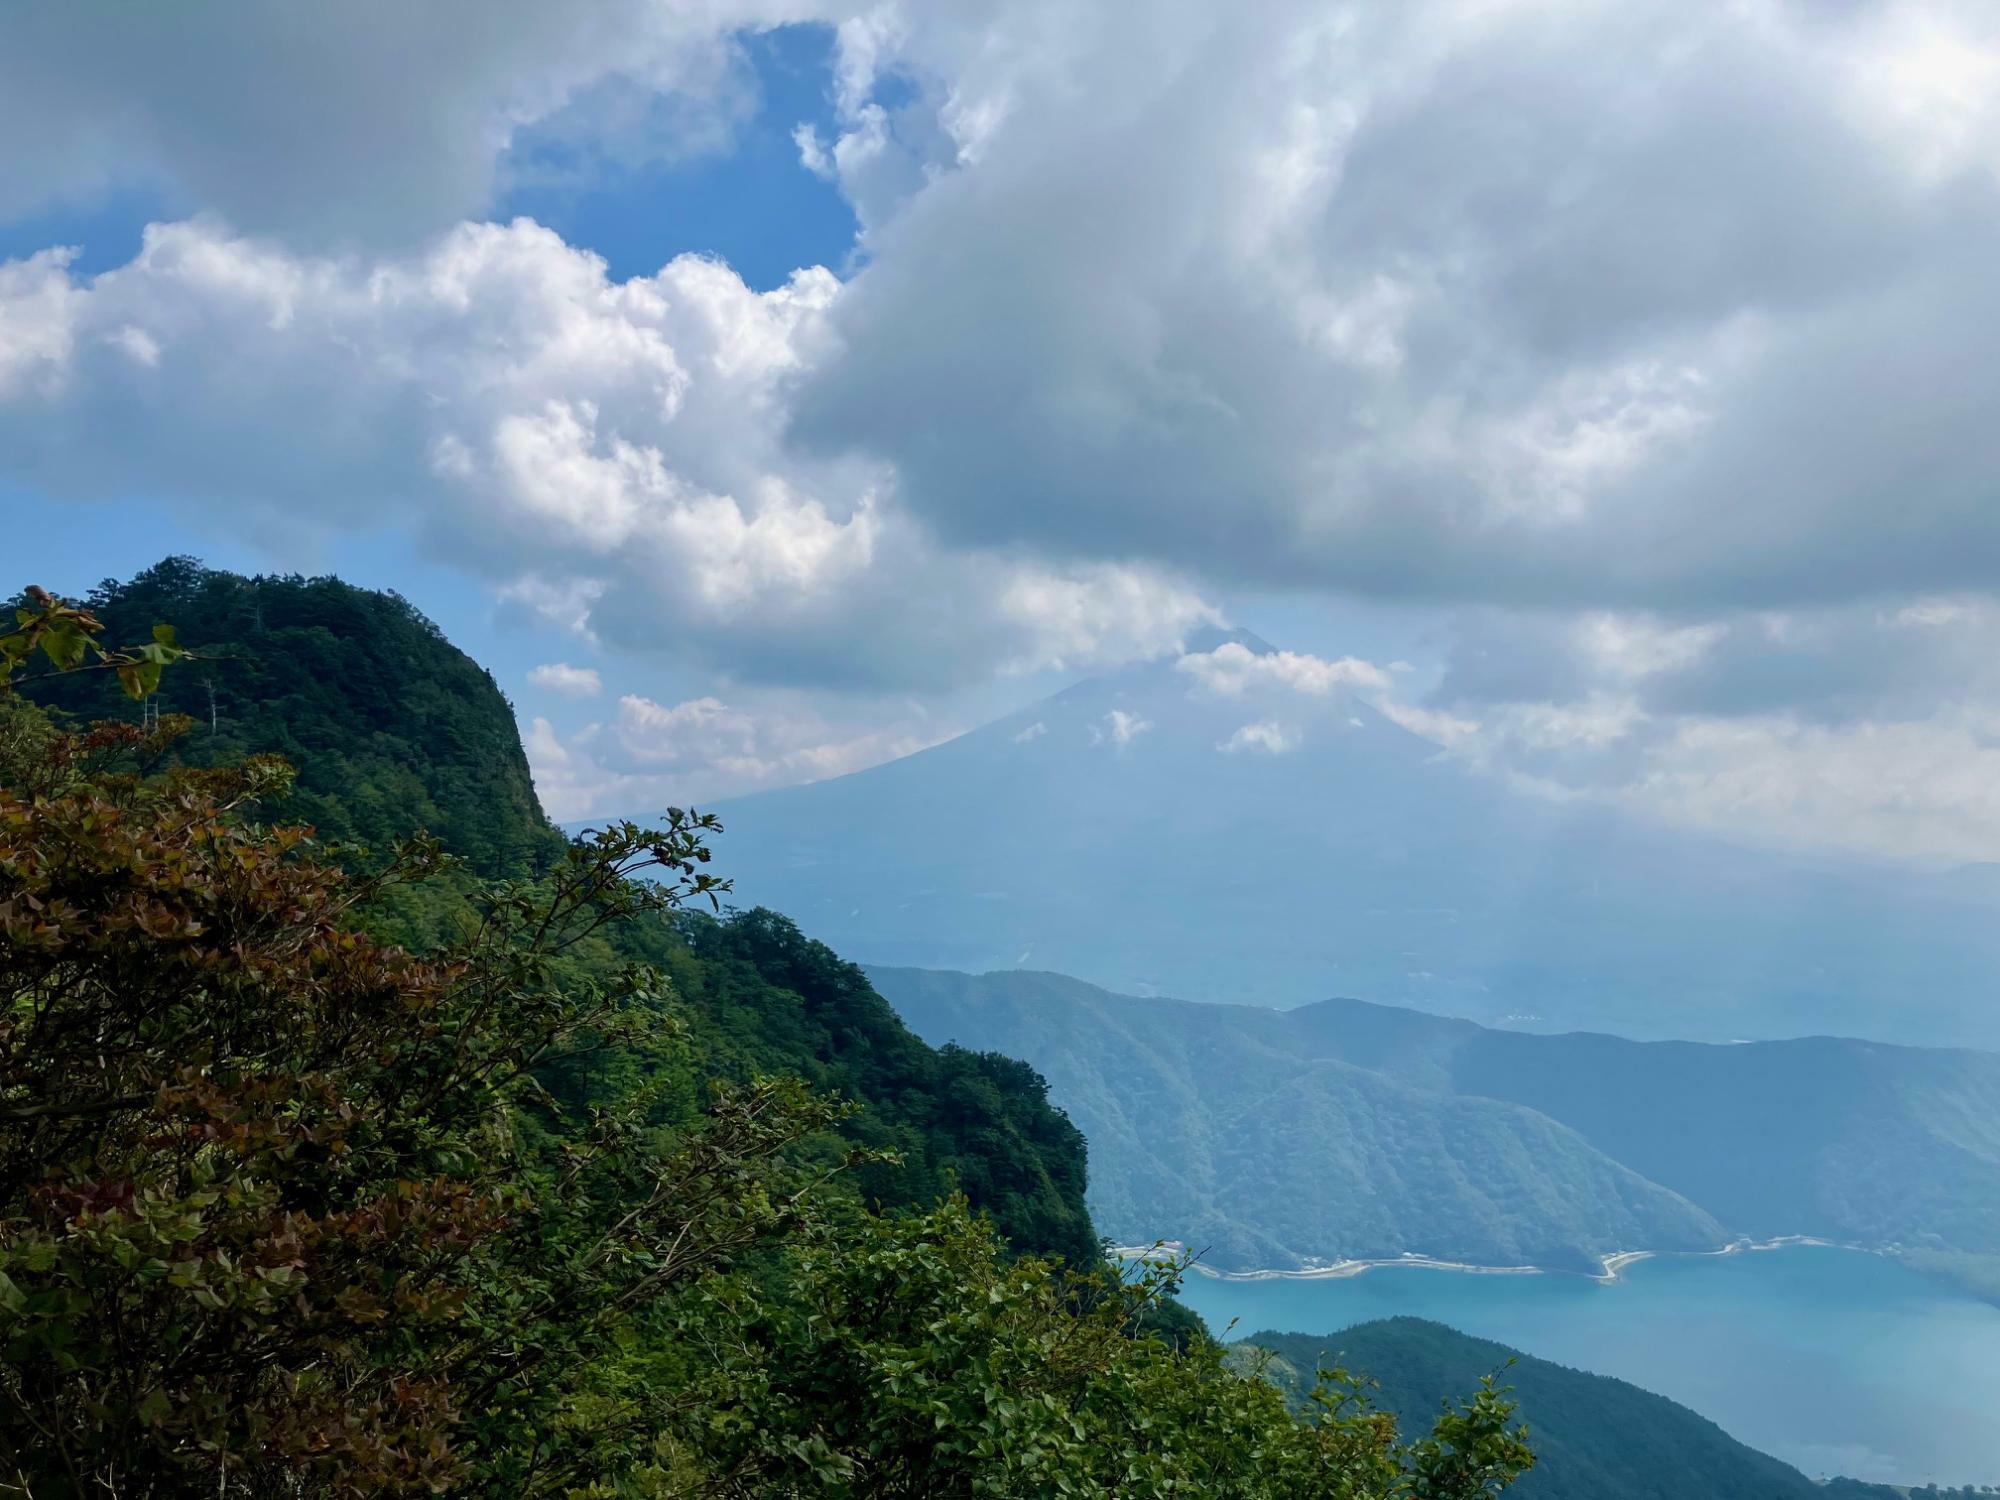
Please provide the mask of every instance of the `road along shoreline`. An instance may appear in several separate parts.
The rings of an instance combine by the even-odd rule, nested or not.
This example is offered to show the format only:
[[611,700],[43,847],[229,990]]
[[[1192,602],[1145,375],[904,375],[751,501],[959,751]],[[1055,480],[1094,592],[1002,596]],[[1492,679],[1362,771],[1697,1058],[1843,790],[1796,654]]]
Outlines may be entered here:
[[[1787,1235],[1764,1240],[1741,1238],[1711,1250],[1634,1250],[1613,1252],[1601,1257],[1599,1271],[1532,1265],[1492,1265],[1453,1261],[1411,1253],[1389,1258],[1348,1259],[1288,1269],[1266,1268],[1224,1271],[1202,1264],[1198,1256],[1187,1264],[1184,1271],[1222,1281],[1247,1282],[1281,1279],[1296,1280],[1345,1279],[1380,1269],[1407,1268],[1480,1275],[1528,1276],[1539,1275],[1575,1276],[1605,1284],[1617,1283],[1629,1266],[1655,1258],[1710,1258],[1802,1247],[1837,1248],[1884,1255],[1888,1250],[1800,1235]],[[1146,1246],[1115,1246],[1109,1252],[1114,1258],[1130,1261],[1172,1262],[1189,1254],[1185,1246],[1173,1240]]]

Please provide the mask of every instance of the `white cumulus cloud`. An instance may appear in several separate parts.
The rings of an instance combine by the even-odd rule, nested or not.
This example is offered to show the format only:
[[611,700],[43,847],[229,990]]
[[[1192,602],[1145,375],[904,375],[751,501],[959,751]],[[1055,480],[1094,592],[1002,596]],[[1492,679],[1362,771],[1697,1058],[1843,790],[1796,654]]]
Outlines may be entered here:
[[636,693],[622,695],[609,722],[590,724],[565,738],[544,719],[533,720],[525,741],[537,788],[553,816],[566,819],[635,812],[646,807],[705,802],[775,786],[825,779],[913,753],[958,732],[921,714],[869,715],[864,722],[833,720],[796,695],[764,694],[734,704],[708,694],[667,704]]
[[787,395],[830,337],[824,321],[842,286],[824,269],[802,270],[776,290],[754,292],[723,264],[684,254],[651,276],[613,281],[598,258],[531,222],[461,225],[408,257],[304,256],[203,220],[152,226],[131,263],[85,279],[58,253],[0,266],[0,477],[62,495],[162,494],[206,526],[310,543],[335,533],[409,527],[425,547],[612,647],[705,659],[753,678],[951,684],[968,674],[1094,665],[1166,648],[1213,613],[1192,583],[1143,563],[1067,563],[938,546],[904,510],[896,475],[871,461],[799,458],[783,441]]
[[1261,721],[1242,725],[1216,747],[1224,753],[1239,753],[1250,752],[1272,755],[1286,754],[1298,750],[1304,741],[1298,732],[1272,721]]
[[1089,742],[1094,745],[1108,744],[1120,748],[1128,746],[1141,735],[1154,728],[1153,723],[1132,712],[1114,708],[1105,715],[1102,721],[1089,726]]
[[[1707,6],[1655,0],[1302,7],[1285,0],[1113,0],[1084,14],[1032,0],[439,1],[136,10],[113,29],[89,5],[15,5],[0,18],[1,221],[133,195],[160,215],[129,262],[92,275],[60,244],[0,264],[0,484],[41,500],[145,496],[295,567],[336,536],[394,531],[608,653],[676,657],[712,687],[567,737],[536,721],[537,771],[573,807],[610,787],[818,774],[934,732],[885,690],[931,694],[1001,675],[1085,670],[1175,649],[1228,598],[1276,590],[1450,616],[1441,674],[1234,645],[1181,660],[1191,687],[1291,721],[1259,695],[1356,696],[1477,763],[1567,794],[1624,798],[1659,815],[1891,854],[2000,858],[1986,745],[2000,697],[2000,444],[1991,331],[2000,318],[2000,13],[1982,0]],[[835,28],[834,130],[795,136],[799,158],[854,206],[866,250],[846,279],[814,266],[763,292],[697,255],[626,280],[541,225],[483,222],[540,139],[628,163],[726,149],[754,102],[745,30],[807,20]],[[757,695],[778,682],[821,684],[824,712]]]
[[1208,652],[1183,654],[1174,665],[1207,691],[1235,698],[1248,692],[1274,689],[1322,697],[1342,688],[1387,691],[1392,683],[1387,671],[1352,656],[1330,659],[1288,651],[1255,652],[1239,642],[1229,641]]
[[597,696],[602,690],[601,676],[596,669],[575,667],[566,663],[551,663],[536,666],[527,675],[531,685],[569,697],[584,698]]

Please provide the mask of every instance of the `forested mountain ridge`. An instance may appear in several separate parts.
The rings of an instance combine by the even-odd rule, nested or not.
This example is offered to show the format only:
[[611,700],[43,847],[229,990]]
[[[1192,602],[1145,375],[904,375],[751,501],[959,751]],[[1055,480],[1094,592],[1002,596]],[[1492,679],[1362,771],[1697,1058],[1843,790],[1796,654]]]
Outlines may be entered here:
[[[85,601],[112,639],[145,638],[154,623],[168,622],[200,658],[166,673],[147,709],[195,719],[173,754],[190,765],[224,765],[261,751],[285,755],[298,773],[290,793],[264,810],[273,819],[313,824],[322,841],[360,840],[378,848],[425,828],[480,875],[517,874],[548,860],[562,839],[542,814],[510,707],[491,676],[404,599],[330,578],[246,577],[172,557],[126,582],[103,582]],[[912,1033],[857,969],[771,911],[750,911],[720,919],[686,911],[670,922],[618,927],[599,942],[596,963],[642,959],[671,976],[696,1067],[682,1076],[798,1076],[859,1106],[840,1129],[855,1144],[899,1152],[901,1163],[868,1166],[855,1180],[867,1200],[891,1209],[923,1206],[959,1189],[1021,1250],[1093,1264],[1099,1242],[1084,1204],[1085,1144],[1030,1068],[1004,1057],[929,1046]],[[105,674],[47,677],[23,689],[35,701],[82,718],[135,719],[135,707]],[[432,945],[445,931],[434,904],[377,912],[377,929],[418,948]],[[619,1059],[596,1056],[592,1068],[617,1070]],[[680,1108],[701,1106],[686,1082]]]
[[1405,1252],[1488,1265],[1538,1264],[1594,1272],[1606,1255],[1637,1246],[1706,1250],[1728,1238],[1725,1228],[1694,1205],[1610,1160],[1569,1129],[1531,1110],[1491,1100],[1447,1098],[1335,1060],[1285,1050],[1239,1027],[1239,1016],[1278,1014],[1111,996],[1061,976],[1010,974],[979,977],[879,968],[871,977],[920,1036],[1022,1055],[1047,1076],[1054,1097],[1084,1132],[1096,1164],[1090,1200],[1099,1227],[1124,1244],[1171,1238],[1201,1249],[1216,1269],[1294,1268],[1332,1260],[1392,1258]]
[[[2000,1248],[2000,1055],[1892,1047],[1824,1038],[1741,1046],[1632,1042],[1604,1036],[1509,1033],[1390,1007],[1336,1000],[1285,1011],[1117,996],[1063,976],[1009,971],[980,976],[877,967],[871,977],[921,1035],[1019,1054],[1048,1074],[1053,1095],[1086,1133],[1099,1173],[1093,1199],[1100,1225],[1120,1239],[1184,1238],[1212,1246],[1218,1268],[1289,1267],[1331,1257],[1381,1258],[1409,1251],[1480,1263],[1570,1266],[1613,1249],[1711,1249],[1734,1238],[1799,1234],[1921,1252],[1986,1255]],[[1477,1103],[1533,1144],[1515,1179],[1456,1149],[1447,1122]],[[1409,1240],[1358,1239],[1355,1218],[1314,1210],[1343,1176]],[[1591,1195],[1578,1189],[1614,1169],[1647,1186],[1653,1197]],[[1392,1136],[1375,1142],[1355,1122],[1381,1118],[1384,1098],[1400,1104]],[[1448,1254],[1428,1226],[1435,1216],[1474,1231]],[[1224,1231],[1232,1224],[1287,1227],[1256,1244]],[[1648,1223],[1634,1223],[1634,1202],[1660,1210]],[[1140,1196],[1113,1184],[1148,1183]]]
[[[1496,1369],[1520,1399],[1531,1429],[1538,1462],[1509,1492],[1526,1500],[1824,1500],[1829,1491],[1798,1470],[1735,1440],[1715,1424],[1674,1402],[1614,1378],[1572,1369],[1422,1319],[1399,1317],[1357,1325],[1329,1335],[1258,1332],[1233,1347],[1243,1368],[1257,1368],[1295,1400],[1303,1400],[1318,1367],[1338,1365],[1367,1372],[1384,1407],[1410,1419],[1436,1410],[1449,1392]],[[1841,1493],[1862,1500],[1893,1500],[1898,1491],[1843,1480]]]
[[[545,861],[560,841],[540,809],[510,706],[492,677],[401,596],[359,588],[333,577],[243,576],[172,556],[126,581],[105,580],[82,600],[104,624],[111,640],[145,639],[153,624],[168,623],[201,658],[164,675],[148,711],[186,714],[196,722],[175,753],[190,764],[222,766],[254,753],[279,753],[294,763],[298,777],[282,815],[314,826],[323,840],[384,845],[424,828],[482,874],[517,873]],[[30,699],[81,718],[134,720],[140,711],[101,673],[47,677],[21,689]]]
[[1501,1031],[1349,999],[1304,1006],[1284,1019],[1287,1042],[1421,1086],[1526,1105],[1568,1125],[1610,1156],[1697,1202],[1739,1233],[1758,1238],[1798,1234],[1865,1243],[2000,1252],[2000,1054],[1972,1050],[1904,1047],[1833,1037],[1728,1045],[1635,1041],[1584,1032],[1549,1036]]

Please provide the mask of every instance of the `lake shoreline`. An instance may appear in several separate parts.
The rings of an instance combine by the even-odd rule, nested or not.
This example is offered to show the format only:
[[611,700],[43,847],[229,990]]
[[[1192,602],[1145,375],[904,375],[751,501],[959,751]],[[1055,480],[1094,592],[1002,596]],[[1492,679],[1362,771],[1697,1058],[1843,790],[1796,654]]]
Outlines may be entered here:
[[1457,1274],[1363,1275],[1188,1275],[1179,1295],[1216,1335],[1233,1342],[1265,1329],[1310,1332],[1341,1348],[1340,1330],[1389,1318],[1421,1318],[1576,1369],[1620,1379],[1689,1407],[1740,1440],[1813,1476],[1844,1473],[1877,1483],[1991,1481],[1993,1452],[1988,1417],[2000,1393],[2000,1310],[1937,1278],[1912,1270],[1894,1253],[1837,1253],[1841,1244],[1780,1255],[1794,1240],[1757,1254],[1738,1244],[1698,1252],[1625,1261],[1616,1285],[1589,1274],[1494,1274],[1490,1267]]
[[[1294,1269],[1258,1268],[1243,1270],[1219,1270],[1194,1261],[1186,1270],[1214,1280],[1237,1283],[1276,1280],[1335,1280],[1356,1277],[1374,1270],[1406,1268],[1486,1276],[1568,1276],[1608,1285],[1617,1283],[1630,1266],[1649,1260],[1667,1258],[1714,1258],[1803,1247],[1832,1248],[1882,1255],[1893,1253],[1888,1249],[1837,1242],[1806,1235],[1786,1235],[1760,1241],[1744,1237],[1712,1250],[1635,1250],[1614,1252],[1601,1257],[1599,1271],[1528,1264],[1505,1266],[1453,1261],[1413,1254],[1377,1259],[1352,1259]],[[1186,1248],[1178,1242],[1164,1241],[1152,1246],[1113,1247],[1109,1253],[1117,1259],[1143,1261],[1168,1253],[1179,1255]]]

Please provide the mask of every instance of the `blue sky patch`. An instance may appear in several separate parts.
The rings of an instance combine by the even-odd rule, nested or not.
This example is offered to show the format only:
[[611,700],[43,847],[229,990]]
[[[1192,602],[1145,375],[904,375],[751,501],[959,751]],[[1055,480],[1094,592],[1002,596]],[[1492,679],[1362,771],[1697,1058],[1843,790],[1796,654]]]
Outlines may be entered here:
[[[737,122],[725,149],[625,162],[550,128],[523,132],[503,164],[503,176],[517,183],[496,205],[492,217],[503,221],[524,214],[557,231],[567,242],[599,253],[616,279],[651,274],[676,255],[691,252],[723,259],[759,291],[782,285],[799,266],[822,265],[844,272],[858,231],[854,213],[835,187],[804,169],[792,131],[808,123],[826,140],[837,133],[830,93],[834,30],[823,25],[793,25],[738,35],[737,45],[755,86],[754,114]],[[654,123],[671,132],[671,119]]]

